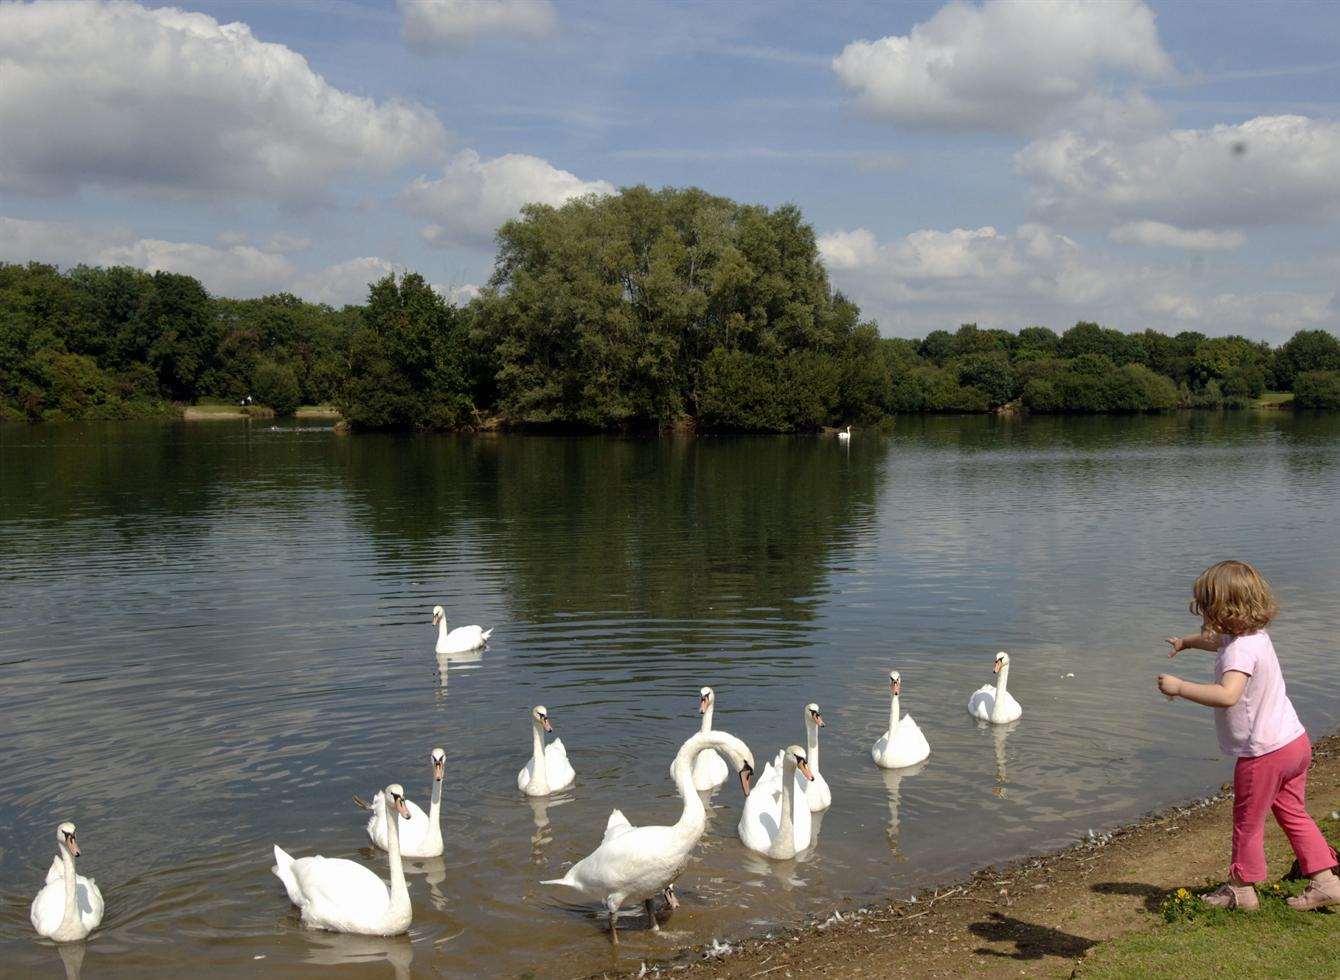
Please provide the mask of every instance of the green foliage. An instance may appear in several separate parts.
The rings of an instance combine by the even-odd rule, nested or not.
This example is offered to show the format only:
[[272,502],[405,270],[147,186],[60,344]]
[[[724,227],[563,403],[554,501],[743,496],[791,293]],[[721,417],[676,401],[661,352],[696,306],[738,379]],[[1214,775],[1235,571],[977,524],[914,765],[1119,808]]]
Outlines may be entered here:
[[1300,409],[1340,409],[1340,371],[1307,371],[1296,376],[1294,383],[1294,407]]
[[1340,339],[1325,331],[1319,330],[1298,332],[1280,348],[1275,357],[1273,386],[1278,390],[1295,390],[1295,381],[1300,374],[1316,371],[1340,371]]
[[874,327],[862,328],[856,307],[831,289],[810,227],[795,207],[766,208],[744,205],[697,190],[630,188],[612,196],[571,201],[560,208],[533,205],[499,230],[495,274],[474,307],[477,334],[490,354],[500,414],[515,423],[597,428],[666,426],[687,415],[709,430],[780,431],[879,415],[887,388],[887,370]]
[[293,369],[287,365],[268,360],[259,362],[253,376],[252,390],[255,401],[274,410],[277,415],[284,416],[291,415],[301,403],[301,389]]

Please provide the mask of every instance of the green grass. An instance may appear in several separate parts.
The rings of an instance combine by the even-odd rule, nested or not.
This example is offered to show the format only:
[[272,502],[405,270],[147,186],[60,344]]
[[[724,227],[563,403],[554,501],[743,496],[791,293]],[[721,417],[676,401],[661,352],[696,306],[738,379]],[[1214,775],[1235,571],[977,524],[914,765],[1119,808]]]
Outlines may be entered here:
[[[1340,974],[1340,915],[1332,911],[1297,912],[1286,906],[1285,896],[1302,893],[1306,881],[1283,881],[1260,886],[1261,909],[1252,913],[1214,909],[1183,889],[1164,899],[1159,909],[1167,923],[1103,943],[1091,950],[1077,975],[1088,980],[1159,977],[1196,978],[1246,977],[1333,978]],[[1321,827],[1333,843],[1340,835],[1340,820],[1324,820]]]
[[295,411],[294,415],[298,418],[340,418],[340,413],[334,406],[324,404],[320,405],[301,405]]
[[1293,400],[1293,392],[1267,392],[1255,401],[1255,407],[1262,408],[1279,408]]

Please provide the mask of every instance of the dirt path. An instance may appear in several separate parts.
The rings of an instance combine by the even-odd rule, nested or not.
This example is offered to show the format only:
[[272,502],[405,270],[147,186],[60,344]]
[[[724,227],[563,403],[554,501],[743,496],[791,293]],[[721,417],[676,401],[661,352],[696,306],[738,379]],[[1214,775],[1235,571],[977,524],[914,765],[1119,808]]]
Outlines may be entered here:
[[[1228,860],[1232,801],[1221,795],[1201,804],[1178,808],[1119,831],[1106,840],[1080,844],[1059,853],[1026,861],[998,872],[988,868],[967,882],[921,895],[918,902],[872,907],[825,925],[797,929],[768,940],[737,943],[731,955],[709,957],[699,948],[659,967],[677,976],[734,978],[865,977],[1070,977],[1090,947],[1105,939],[1154,925],[1162,898],[1173,889],[1222,880]],[[1316,745],[1308,792],[1310,811],[1321,817],[1340,807],[1340,736],[1331,736]],[[1272,876],[1284,874],[1293,857],[1274,821],[1269,823],[1267,846]]]

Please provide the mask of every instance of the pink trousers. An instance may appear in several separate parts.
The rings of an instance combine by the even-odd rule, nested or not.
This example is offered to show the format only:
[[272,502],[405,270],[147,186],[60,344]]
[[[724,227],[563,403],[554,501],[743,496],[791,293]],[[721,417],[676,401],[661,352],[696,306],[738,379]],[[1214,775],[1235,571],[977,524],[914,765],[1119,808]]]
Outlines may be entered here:
[[1268,875],[1263,841],[1267,812],[1272,812],[1286,835],[1306,876],[1335,866],[1338,858],[1305,808],[1306,777],[1311,758],[1311,744],[1305,732],[1287,745],[1261,756],[1238,758],[1235,768],[1231,874],[1244,883],[1262,882]]

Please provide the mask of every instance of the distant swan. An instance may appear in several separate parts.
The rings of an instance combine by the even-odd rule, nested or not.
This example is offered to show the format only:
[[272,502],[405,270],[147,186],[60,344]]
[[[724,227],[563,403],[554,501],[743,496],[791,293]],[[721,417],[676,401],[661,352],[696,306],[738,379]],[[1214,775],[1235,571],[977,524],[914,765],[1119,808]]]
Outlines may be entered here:
[[809,809],[813,812],[823,811],[831,806],[832,798],[830,789],[820,770],[819,763],[818,729],[825,726],[817,703],[810,703],[805,708],[805,720],[807,736],[806,755],[812,778],[806,785],[805,796]]
[[[402,857],[421,858],[442,856],[444,850],[440,820],[441,801],[445,768],[445,751],[441,748],[434,748],[430,754],[433,778],[430,794],[430,807],[427,815],[415,802],[405,799],[407,816],[398,818]],[[372,811],[366,827],[369,838],[378,849],[388,851],[390,846],[387,813],[380,790],[369,804],[355,795],[354,800],[362,809]]]
[[993,669],[997,676],[995,685],[986,684],[973,693],[968,702],[968,712],[977,719],[995,724],[1005,724],[1019,719],[1022,714],[1022,707],[1007,690],[1010,659],[1006,652],[1002,651],[995,656]]
[[30,919],[38,934],[58,942],[71,942],[84,939],[100,924],[104,911],[104,901],[94,879],[76,874],[74,860],[81,852],[76,840],[76,829],[74,823],[62,822],[56,830],[58,852],[47,873],[44,886],[31,902]]
[[838,432],[837,436],[839,440],[845,442],[851,440],[851,426],[847,425],[845,429]]
[[566,788],[575,781],[575,772],[569,761],[562,740],[557,738],[545,746],[544,733],[553,731],[546,709],[542,704],[532,709],[531,718],[533,751],[531,759],[519,771],[517,779],[518,788],[529,796],[545,796]]
[[617,808],[610,814],[601,844],[590,854],[573,865],[563,877],[541,883],[571,887],[589,899],[601,902],[608,911],[612,943],[618,944],[616,919],[619,907],[627,901],[644,902],[653,932],[658,930],[651,899],[662,893],[672,906],[678,904],[670,887],[684,868],[706,825],[706,810],[692,782],[693,764],[700,753],[714,748],[726,753],[737,770],[743,790],[748,797],[753,766],[752,754],[743,742],[726,732],[717,730],[697,733],[688,739],[678,752],[671,770],[684,805],[679,820],[672,826],[633,826]]
[[355,861],[314,856],[295,859],[276,845],[273,849],[275,864],[271,870],[282,882],[292,903],[299,908],[305,925],[339,932],[381,936],[397,935],[406,932],[412,920],[412,911],[402,864],[397,815],[408,819],[410,815],[405,805],[403,788],[398,784],[390,784],[380,794],[388,836],[389,889],[377,874]]
[[886,769],[902,768],[914,765],[926,759],[930,753],[930,747],[924,735],[910,714],[900,716],[900,696],[901,688],[900,673],[895,670],[889,673],[891,697],[888,729],[872,747],[872,757],[877,765]]
[[492,628],[485,630],[477,625],[459,627],[448,632],[448,623],[444,609],[440,604],[433,608],[432,621],[439,629],[435,652],[439,654],[457,653],[475,650],[484,646],[493,632]]
[[737,827],[739,837],[748,848],[778,860],[791,859],[811,845],[811,810],[802,795],[796,796],[795,787],[797,771],[807,780],[813,780],[804,750],[793,744],[782,752],[779,768],[767,767],[778,775],[772,779],[766,771],[758,786],[748,798]]
[[[725,782],[729,775],[729,770],[726,763],[715,749],[708,748],[698,755],[693,766],[693,782],[695,789],[701,792],[713,789]],[[712,730],[715,701],[715,693],[711,687],[704,687],[700,689],[699,708],[701,719],[701,732],[707,732]],[[669,774],[674,778],[674,762],[672,761]]]

